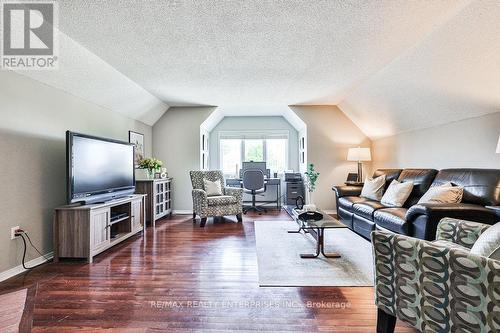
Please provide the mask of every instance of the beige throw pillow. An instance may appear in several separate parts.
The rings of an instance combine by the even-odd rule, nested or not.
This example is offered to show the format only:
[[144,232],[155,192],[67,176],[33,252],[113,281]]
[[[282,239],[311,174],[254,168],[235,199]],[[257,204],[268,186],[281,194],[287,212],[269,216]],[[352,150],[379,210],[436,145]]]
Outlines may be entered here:
[[497,260],[500,260],[500,222],[496,223],[484,231],[477,240],[474,244],[470,251],[470,253],[486,257]]
[[204,180],[204,188],[207,194],[207,196],[221,196],[222,194],[221,182],[219,181],[213,181],[215,182],[205,179]]
[[381,203],[386,206],[393,207],[402,207],[410,195],[414,186],[414,182],[400,182],[396,180],[393,180],[381,199]]
[[463,187],[454,186],[450,183],[446,183],[442,185],[430,187],[426,193],[422,196],[418,202],[418,204],[429,203],[460,203],[462,199],[464,190]]
[[374,200],[378,201],[382,198],[386,179],[386,175],[382,175],[378,177],[373,179],[374,178],[366,178],[363,186],[362,191],[360,196],[363,197]]

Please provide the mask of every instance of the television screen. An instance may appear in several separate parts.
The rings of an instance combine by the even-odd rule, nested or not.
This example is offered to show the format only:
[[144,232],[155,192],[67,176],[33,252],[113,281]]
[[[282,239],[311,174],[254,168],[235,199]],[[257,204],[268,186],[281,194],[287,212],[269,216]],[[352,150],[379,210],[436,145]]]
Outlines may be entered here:
[[98,199],[91,196],[99,196],[101,200],[119,195],[123,191],[128,192],[125,194],[134,193],[129,190],[135,188],[134,167],[134,146],[128,143],[119,141],[99,138],[71,132],[68,132],[68,179],[69,203],[80,201],[92,202]]

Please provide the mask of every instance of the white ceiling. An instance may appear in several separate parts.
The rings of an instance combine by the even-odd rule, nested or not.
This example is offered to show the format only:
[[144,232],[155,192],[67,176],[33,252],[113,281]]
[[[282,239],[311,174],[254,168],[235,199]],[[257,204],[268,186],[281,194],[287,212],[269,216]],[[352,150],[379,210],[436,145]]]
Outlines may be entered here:
[[400,56],[387,66],[354,89],[339,106],[364,132],[372,138],[382,137],[406,131],[429,127],[500,111],[500,0],[482,0],[473,2],[431,33],[427,38]]
[[[122,109],[114,101],[131,105],[129,114],[137,120],[144,111],[129,90],[121,88],[132,83],[145,90],[141,95],[145,105],[154,110],[148,117],[141,115],[149,123],[154,122],[169,105],[215,105],[227,108],[254,105],[337,104],[368,136],[377,137],[498,110],[499,72],[499,2],[495,0],[441,0],[437,1],[375,0],[343,1],[324,0],[308,1],[182,0],[162,1],[122,1],[83,0],[59,2],[59,26],[75,43],[102,59],[101,65],[108,65],[117,71],[110,78],[99,70],[86,78],[105,90],[100,92],[90,83],[72,89],[90,99],[107,99],[111,109]],[[64,73],[45,79],[45,73],[36,78],[63,89],[65,85],[72,85],[70,78],[84,73],[79,57],[73,57],[72,62],[63,68]],[[471,104],[487,106],[471,112],[467,106]],[[61,50],[61,59],[69,54]],[[93,63],[84,64],[92,69]]]
[[307,127],[303,120],[299,118],[295,112],[287,105],[278,106],[262,105],[248,105],[236,106],[223,106],[219,107],[213,112],[210,115],[200,126],[201,130],[209,133],[224,117],[239,116],[281,116],[293,126],[298,132],[307,128]]
[[163,114],[168,108],[167,104],[162,101],[94,54],[61,32],[58,39],[60,47],[58,70],[34,71],[18,71],[21,74],[70,93],[100,106],[122,114],[130,118],[139,120],[149,125],[153,125]]

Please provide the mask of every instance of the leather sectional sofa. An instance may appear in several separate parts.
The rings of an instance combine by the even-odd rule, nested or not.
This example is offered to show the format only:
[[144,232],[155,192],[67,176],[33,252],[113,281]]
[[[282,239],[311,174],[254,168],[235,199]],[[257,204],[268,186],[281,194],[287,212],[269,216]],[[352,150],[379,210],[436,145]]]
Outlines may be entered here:
[[[393,232],[427,240],[434,240],[439,221],[444,217],[450,217],[491,224],[499,220],[493,210],[485,208],[485,206],[500,206],[500,169],[446,169],[438,171],[433,169],[377,169],[372,177],[376,177],[386,174],[386,189],[394,178],[401,182],[414,181],[414,189],[402,208],[393,208],[384,206],[380,202],[360,197],[362,186],[334,186],[332,190],[336,193],[337,211],[340,221],[359,234],[366,238],[370,238],[370,233],[375,229],[387,230]],[[454,185],[464,187],[464,192],[462,202],[457,204],[417,204],[419,200],[431,186],[438,186],[449,181]]]

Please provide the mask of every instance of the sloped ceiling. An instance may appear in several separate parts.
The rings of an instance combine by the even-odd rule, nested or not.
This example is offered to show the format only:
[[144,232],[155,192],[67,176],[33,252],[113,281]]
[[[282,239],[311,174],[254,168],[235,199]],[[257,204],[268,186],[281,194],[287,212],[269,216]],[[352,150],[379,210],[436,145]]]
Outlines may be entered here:
[[[149,117],[143,114],[141,103],[134,104],[136,98],[117,84],[124,93],[96,89],[90,83],[78,89],[90,99],[109,99],[101,102],[119,109],[130,103],[130,116],[147,118],[149,123],[154,122],[169,105],[215,105],[224,107],[256,105],[337,104],[369,137],[378,137],[494,111],[498,109],[498,99],[492,92],[498,89],[498,44],[499,26],[493,17],[499,17],[499,2],[494,0],[476,0],[405,1],[383,0],[337,1],[325,0],[307,1],[185,0],[119,1],[83,0],[59,2],[59,27],[71,40],[97,58],[97,62],[111,66],[115,71],[153,97],[143,98]],[[78,55],[73,62],[61,69],[65,72],[58,78],[40,73],[38,79],[60,87],[71,86],[72,68],[82,66]],[[88,81],[98,80],[97,88],[113,87],[105,75],[88,77]],[[93,68],[90,55],[85,66]],[[483,106],[470,110],[470,104]],[[62,48],[61,58],[66,55]]]
[[397,58],[391,63],[356,87],[339,106],[364,132],[372,138],[382,137],[406,131],[429,127],[500,111],[500,2],[496,0],[472,1],[449,20],[437,28],[425,39]]
[[18,73],[62,90],[98,105],[121,114],[127,117],[141,121],[152,126],[163,114],[168,108],[167,104],[162,101],[107,63],[60,31],[58,35],[60,48],[58,69],[47,71],[19,71]]

